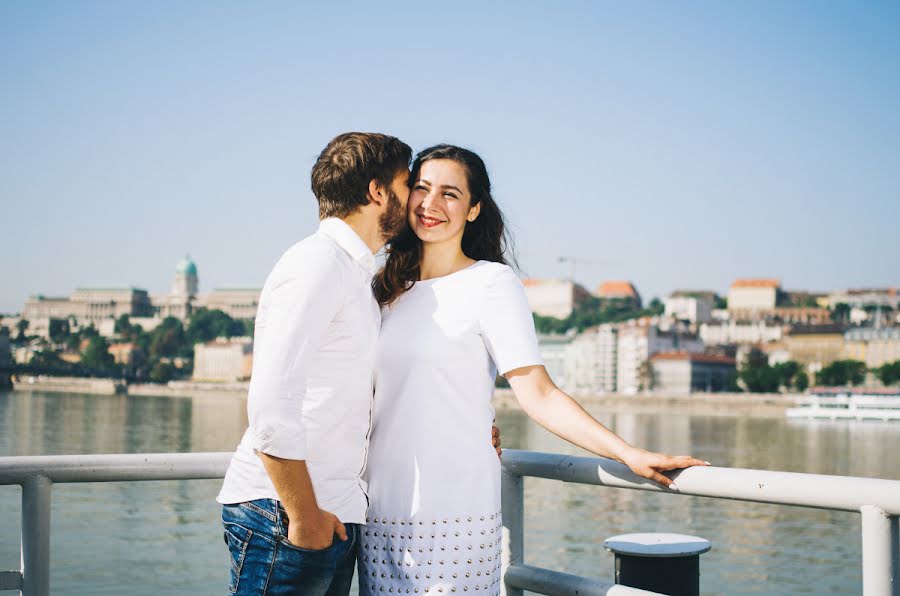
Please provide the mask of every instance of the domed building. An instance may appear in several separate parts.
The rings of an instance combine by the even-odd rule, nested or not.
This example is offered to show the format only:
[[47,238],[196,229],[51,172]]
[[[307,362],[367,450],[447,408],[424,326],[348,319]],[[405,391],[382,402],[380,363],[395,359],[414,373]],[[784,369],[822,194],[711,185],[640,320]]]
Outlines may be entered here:
[[115,320],[124,315],[128,316],[132,324],[137,324],[148,331],[154,328],[165,318],[171,316],[186,322],[199,308],[218,309],[235,319],[255,319],[261,288],[241,286],[217,288],[202,295],[199,291],[198,267],[189,255],[177,262],[170,293],[150,295],[145,289],[122,286],[101,286],[79,287],[69,297],[53,297],[36,295],[29,298],[23,309],[21,318],[30,321],[29,334],[48,337],[50,320],[70,320],[75,327],[94,325],[102,335],[113,336]]
[[199,286],[197,267],[188,254],[176,265],[175,276],[170,294],[166,296],[160,296],[154,297],[154,306],[158,308],[159,316],[163,318],[171,316],[183,320],[189,318],[192,312],[197,306],[196,304]]
[[199,293],[199,282],[197,265],[188,255],[176,265],[175,275],[170,294],[154,297],[153,301],[160,318],[171,316],[184,320],[188,319],[198,308],[219,309],[235,319],[255,319],[261,289],[257,287],[230,287],[216,288],[206,293]]
[[179,296],[197,296],[199,284],[196,264],[188,255],[177,264],[176,269],[176,273],[172,288],[172,295]]

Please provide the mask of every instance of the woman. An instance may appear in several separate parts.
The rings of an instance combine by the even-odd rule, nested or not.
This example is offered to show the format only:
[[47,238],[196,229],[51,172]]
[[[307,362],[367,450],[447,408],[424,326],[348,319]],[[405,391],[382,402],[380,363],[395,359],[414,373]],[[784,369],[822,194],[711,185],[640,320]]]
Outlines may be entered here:
[[442,144],[420,152],[413,165],[408,210],[410,230],[391,244],[385,266],[372,283],[384,311],[376,360],[374,413],[367,470],[370,504],[367,525],[360,540],[360,594],[438,594],[458,592],[499,593],[501,536],[500,461],[485,438],[493,421],[491,399],[497,371],[505,375],[524,411],[549,431],[596,454],[626,463],[634,472],[668,486],[672,482],[659,472],[705,463],[688,457],[671,457],[634,448],[596,421],[552,382],[542,364],[529,307],[520,280],[504,260],[504,220],[490,193],[490,183],[483,161],[472,151]]

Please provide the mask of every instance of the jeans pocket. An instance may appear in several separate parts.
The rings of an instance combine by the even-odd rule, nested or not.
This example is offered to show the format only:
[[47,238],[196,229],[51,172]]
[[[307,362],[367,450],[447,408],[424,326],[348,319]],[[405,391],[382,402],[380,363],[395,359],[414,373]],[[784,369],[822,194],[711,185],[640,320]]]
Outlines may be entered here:
[[234,595],[238,591],[241,573],[247,549],[253,533],[252,531],[238,524],[226,522],[224,525],[224,539],[229,549],[231,564],[231,579],[229,587],[229,593]]
[[312,555],[326,553],[333,549],[336,543],[341,540],[334,534],[332,542],[329,546],[321,549],[310,549],[297,546],[289,541],[286,536],[281,536],[280,541],[283,546],[292,550]]

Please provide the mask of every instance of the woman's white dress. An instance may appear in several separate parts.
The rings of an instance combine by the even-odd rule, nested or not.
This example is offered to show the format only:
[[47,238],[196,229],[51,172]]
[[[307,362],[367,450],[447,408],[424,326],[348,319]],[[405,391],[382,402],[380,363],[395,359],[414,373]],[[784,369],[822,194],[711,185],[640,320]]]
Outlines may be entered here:
[[444,277],[418,282],[389,308],[384,310],[375,368],[375,398],[366,477],[370,504],[360,543],[359,582],[361,595],[404,594],[439,594],[461,592],[499,594],[501,537],[500,464],[489,437],[494,414],[491,402],[496,375],[525,366],[542,364],[531,313],[521,281],[509,266],[480,260],[470,267]]

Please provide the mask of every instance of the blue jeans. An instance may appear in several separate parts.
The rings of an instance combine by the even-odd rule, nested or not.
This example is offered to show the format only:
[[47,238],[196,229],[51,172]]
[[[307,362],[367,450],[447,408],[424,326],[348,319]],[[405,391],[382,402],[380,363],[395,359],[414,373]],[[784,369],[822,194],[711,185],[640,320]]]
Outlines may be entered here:
[[356,563],[359,529],[358,524],[345,524],[349,540],[343,541],[335,535],[332,546],[321,550],[309,550],[296,547],[287,541],[288,519],[280,502],[270,499],[262,499],[231,505],[224,505],[222,512],[225,541],[229,548],[231,561],[231,577],[229,593],[244,596],[290,595],[303,596],[348,596]]

